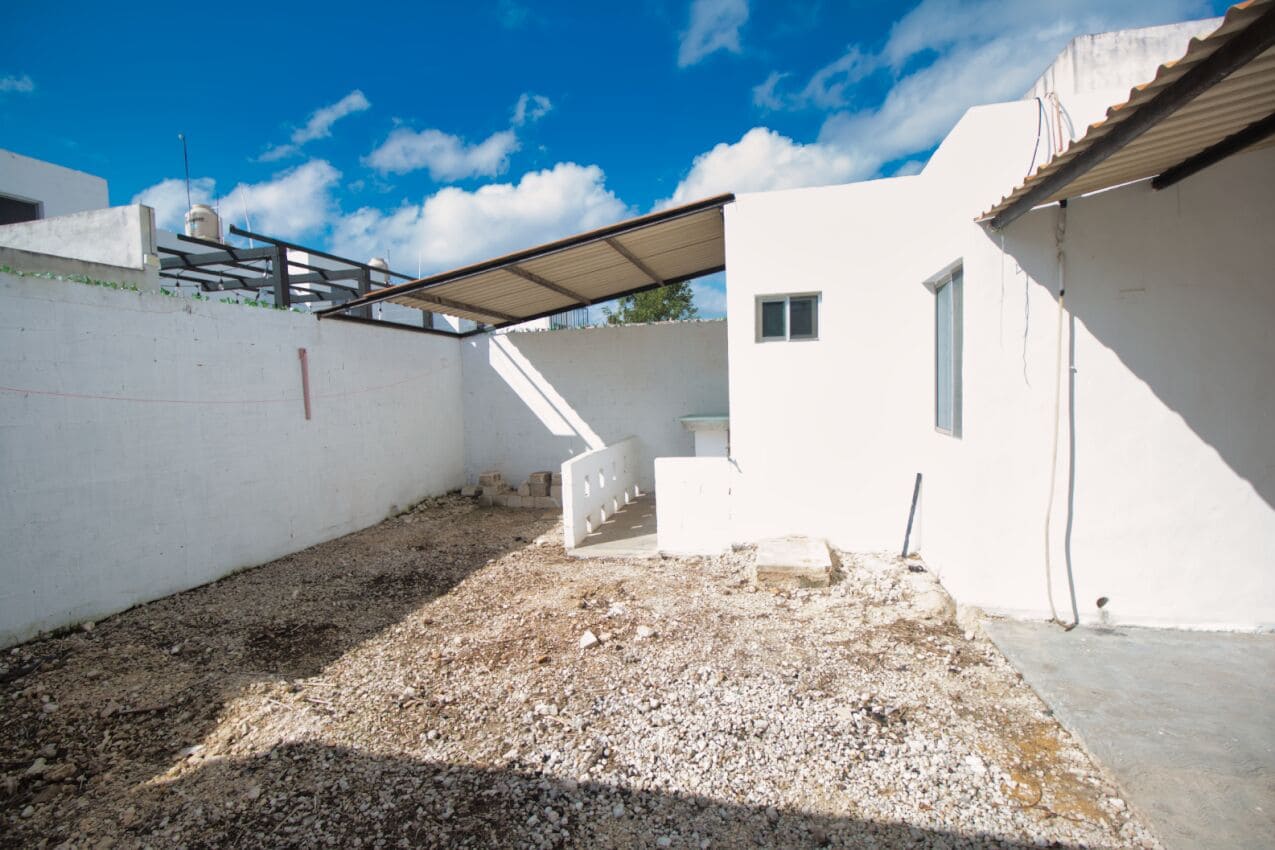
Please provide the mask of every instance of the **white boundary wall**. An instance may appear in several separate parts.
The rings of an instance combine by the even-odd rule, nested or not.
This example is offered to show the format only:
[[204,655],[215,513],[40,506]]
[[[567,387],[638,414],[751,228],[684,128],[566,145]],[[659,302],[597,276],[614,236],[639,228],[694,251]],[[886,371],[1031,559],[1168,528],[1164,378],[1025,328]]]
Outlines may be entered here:
[[[4,483],[0,496],[0,646],[16,642],[43,630],[98,617],[191,587],[374,524],[396,509],[462,484],[461,373],[457,340],[337,322],[294,313],[0,274],[0,454]],[[313,419],[304,419],[298,350],[307,348]]]
[[572,549],[580,545],[588,534],[601,526],[605,521],[639,494],[637,479],[638,464],[641,453],[638,439],[630,437],[609,446],[584,453],[562,464],[564,533],[565,548]]
[[479,335],[463,340],[466,477],[472,482],[485,469],[497,469],[516,487],[530,472],[556,469],[567,459],[631,435],[640,438],[637,482],[645,492],[655,487],[653,460],[657,457],[694,455],[694,437],[677,419],[684,415],[727,411],[727,323],[718,320]]

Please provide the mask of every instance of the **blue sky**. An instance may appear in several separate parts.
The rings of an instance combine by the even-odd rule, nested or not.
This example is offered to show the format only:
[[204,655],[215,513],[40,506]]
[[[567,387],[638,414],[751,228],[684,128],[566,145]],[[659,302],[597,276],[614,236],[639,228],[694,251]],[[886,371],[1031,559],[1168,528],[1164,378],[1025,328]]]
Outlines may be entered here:
[[[720,191],[750,191],[836,183],[918,170],[943,135],[970,105],[1018,98],[1072,35],[1221,14],[1226,4],[1201,0],[1057,0],[1050,2],[923,0],[919,3],[727,0],[639,0],[633,3],[533,3],[516,0],[454,4],[263,3],[256,5],[54,3],[8,0],[0,16],[8,37],[0,65],[0,147],[107,177],[113,203],[150,202],[164,226],[178,230],[185,201],[179,133],[187,134],[196,200],[216,200],[229,222],[359,258],[388,255],[395,270],[429,273]],[[721,314],[721,281],[699,284],[696,298],[705,315]]]

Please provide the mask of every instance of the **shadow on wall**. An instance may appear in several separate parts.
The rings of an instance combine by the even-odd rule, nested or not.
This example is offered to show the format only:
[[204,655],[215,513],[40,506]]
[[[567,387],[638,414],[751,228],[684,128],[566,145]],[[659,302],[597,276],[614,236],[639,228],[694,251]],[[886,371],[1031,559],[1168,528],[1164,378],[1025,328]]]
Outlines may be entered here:
[[639,460],[639,486],[648,492],[654,487],[653,458],[694,454],[693,437],[677,419],[689,414],[727,411],[728,401],[725,321],[605,327],[567,331],[494,334],[474,340],[465,351],[465,403],[467,476],[472,479],[485,468],[501,469],[507,480],[518,481],[534,470],[557,469],[565,460],[628,436],[637,436],[644,455]]
[[136,839],[163,838],[165,830],[179,829],[198,846],[270,847],[287,846],[379,846],[507,848],[534,846],[593,848],[669,847],[698,848],[706,838],[712,847],[818,848],[823,846],[860,847],[959,847],[1016,850],[1033,846],[979,834],[966,835],[912,826],[724,803],[707,798],[590,782],[579,784],[542,775],[533,769],[488,769],[467,765],[388,757],[315,743],[280,746],[267,755],[204,766],[170,783],[141,786],[137,795],[138,819],[130,831]]
[[[1253,179],[1253,169],[1275,162],[1275,152],[1261,151],[1216,167],[1224,173],[1207,172],[1160,193],[1143,183],[1073,202],[1068,208],[1064,244],[1068,348],[1063,354],[1070,378],[1063,397],[1076,405],[1077,379],[1086,394],[1094,385],[1076,359],[1077,325],[1108,349],[1269,505],[1275,508],[1275,445],[1269,440],[1269,424],[1275,417],[1275,396],[1269,371],[1275,352],[1270,326],[1275,317],[1275,287],[1271,286],[1269,248],[1255,244],[1246,222],[1275,217],[1271,179]],[[1058,274],[1055,233],[1059,210],[1055,205],[1029,213],[1006,229],[1004,249],[1032,280],[1058,300]],[[1076,428],[1119,414],[1113,409],[1096,410],[1092,402],[1083,410],[1072,407],[1072,421],[1062,423],[1060,454],[1076,463]],[[1140,422],[1125,419],[1111,438],[1138,443]],[[1054,316],[1037,318],[1052,336]],[[999,243],[999,235],[988,232],[988,239]]]

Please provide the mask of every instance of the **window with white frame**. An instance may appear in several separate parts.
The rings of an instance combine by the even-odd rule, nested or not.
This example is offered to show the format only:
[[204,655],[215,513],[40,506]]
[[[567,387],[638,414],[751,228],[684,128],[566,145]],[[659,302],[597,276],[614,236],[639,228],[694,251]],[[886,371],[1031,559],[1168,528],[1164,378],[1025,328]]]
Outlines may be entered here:
[[763,296],[757,297],[756,316],[756,333],[758,342],[779,341],[818,340],[818,310],[820,298],[819,292],[783,295]]
[[962,423],[963,271],[958,265],[952,271],[932,282],[935,299],[935,425],[938,430],[956,437],[961,437]]

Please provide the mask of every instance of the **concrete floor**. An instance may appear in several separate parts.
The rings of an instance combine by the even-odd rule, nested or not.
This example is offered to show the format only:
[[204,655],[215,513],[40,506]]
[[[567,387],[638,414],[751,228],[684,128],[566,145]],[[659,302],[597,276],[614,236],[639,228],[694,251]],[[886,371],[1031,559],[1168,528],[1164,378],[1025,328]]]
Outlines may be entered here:
[[1049,624],[990,620],[986,625],[988,634],[1060,720],[1115,777],[1127,793],[1127,802],[1144,815],[1168,850],[1200,848],[1269,848],[1275,846],[1275,635],[1244,635],[1145,629],[1100,630],[1080,628],[1069,633]]
[[656,508],[653,494],[647,493],[640,496],[619,511],[599,528],[587,536],[580,546],[571,551],[572,555],[584,558],[608,557],[645,558],[658,557],[656,527]]

